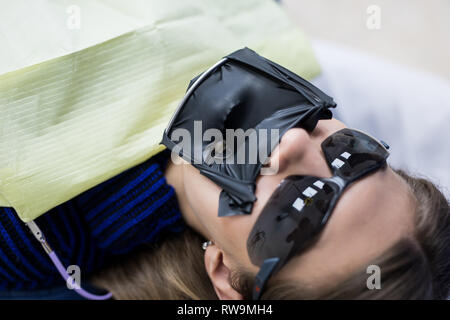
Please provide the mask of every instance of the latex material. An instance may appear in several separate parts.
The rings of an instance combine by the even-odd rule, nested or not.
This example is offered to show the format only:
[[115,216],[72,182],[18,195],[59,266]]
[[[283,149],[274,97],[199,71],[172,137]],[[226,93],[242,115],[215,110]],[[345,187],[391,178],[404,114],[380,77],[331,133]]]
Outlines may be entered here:
[[[272,141],[270,134],[262,135],[256,134],[253,141],[248,137],[237,144],[225,160],[219,161],[209,161],[204,157],[212,143],[206,139],[196,139],[195,121],[201,121],[202,135],[209,129],[219,129],[225,138],[227,129],[255,129],[256,133],[262,129],[279,129],[279,139],[291,127],[302,127],[309,131],[313,131],[319,119],[330,119],[333,115],[328,108],[337,106],[331,98],[304,79],[281,66],[259,55],[246,47],[225,57],[226,61],[215,68],[195,89],[180,107],[173,121],[164,134],[162,142],[169,148],[194,165],[203,174],[222,188],[219,201],[219,216],[228,216],[238,214],[249,214],[256,199],[254,195],[255,181],[266,158],[261,158],[258,152],[257,161],[250,162],[250,152],[245,153],[245,161],[238,162],[238,150],[250,150],[252,143],[268,148],[264,154],[269,156],[280,140]],[[176,148],[178,141],[173,140],[172,134],[181,128],[191,133],[191,146],[181,151]],[[195,151],[201,142],[201,153]],[[198,79],[191,80],[191,85]]]
[[[54,207],[138,164],[164,149],[159,143],[161,136],[184,93],[188,81],[226,54],[247,45],[308,78],[318,75],[319,69],[308,41],[277,4],[270,0],[224,1],[196,0],[152,0],[124,2],[120,1],[39,1],[39,6],[26,0],[11,1],[0,14],[0,131],[0,206],[13,206],[23,221],[30,221]],[[80,8],[81,29],[69,29],[67,23],[72,14],[66,11],[73,4]]]

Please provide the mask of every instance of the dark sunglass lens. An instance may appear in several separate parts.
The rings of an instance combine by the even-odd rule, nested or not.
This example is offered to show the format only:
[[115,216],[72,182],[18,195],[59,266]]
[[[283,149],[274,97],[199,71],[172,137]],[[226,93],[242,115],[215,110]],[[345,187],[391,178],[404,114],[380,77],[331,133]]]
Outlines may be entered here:
[[326,215],[333,198],[338,191],[338,186],[316,177],[306,176],[289,176],[283,182],[274,192],[262,210],[251,232],[247,242],[247,247],[249,255],[253,264],[260,265],[266,259],[274,257],[280,257],[280,266],[293,254],[305,247],[310,239],[320,231],[326,221]]
[[354,179],[372,170],[381,166],[385,161],[389,154],[385,148],[377,141],[364,133],[351,129],[345,128],[329,136],[322,144],[322,149],[325,155],[327,162],[332,170],[344,178]]

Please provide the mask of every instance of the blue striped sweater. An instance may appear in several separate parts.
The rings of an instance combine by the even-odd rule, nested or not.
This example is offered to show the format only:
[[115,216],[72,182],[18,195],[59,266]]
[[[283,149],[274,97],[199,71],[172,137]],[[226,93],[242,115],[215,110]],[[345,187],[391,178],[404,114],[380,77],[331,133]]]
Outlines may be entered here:
[[[35,220],[46,236],[47,240],[59,257],[65,266],[78,265],[81,269],[83,278],[99,269],[113,259],[128,253],[142,244],[156,242],[172,234],[181,232],[185,228],[173,188],[165,182],[164,171],[170,152],[165,150],[147,161],[126,171],[64,203],[54,208]],[[0,291],[9,290],[25,290],[42,289],[66,284],[40,245],[17,215],[13,208],[0,207]]]

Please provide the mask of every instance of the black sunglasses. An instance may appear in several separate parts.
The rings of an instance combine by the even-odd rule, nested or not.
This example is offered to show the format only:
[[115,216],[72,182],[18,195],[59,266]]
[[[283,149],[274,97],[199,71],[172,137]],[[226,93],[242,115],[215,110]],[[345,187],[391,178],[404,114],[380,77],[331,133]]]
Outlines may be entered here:
[[324,227],[341,195],[349,184],[385,166],[389,153],[387,144],[372,137],[358,130],[345,128],[334,133],[324,140],[321,145],[327,163],[333,173],[333,178],[322,178],[311,176],[290,176],[284,179],[273,193],[261,212],[247,240],[247,248],[251,262],[261,268],[255,278],[253,290],[253,299],[258,300],[261,296],[265,285],[270,277],[277,272],[293,256],[304,250],[316,240],[319,233]]

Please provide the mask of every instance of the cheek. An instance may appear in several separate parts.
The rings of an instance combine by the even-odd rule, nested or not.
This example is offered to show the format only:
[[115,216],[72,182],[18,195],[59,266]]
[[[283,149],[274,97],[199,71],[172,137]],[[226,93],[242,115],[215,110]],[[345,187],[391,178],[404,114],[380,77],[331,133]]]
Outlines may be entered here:
[[255,195],[257,199],[254,204],[252,214],[254,216],[260,215],[259,214],[269,199],[273,192],[281,182],[284,177],[287,175],[283,173],[269,176],[270,175],[264,176],[260,175],[256,180],[256,186]]
[[220,193],[222,189],[216,185],[207,178],[201,175],[197,169],[190,165],[186,165],[182,172],[185,186],[186,198],[194,214],[211,236],[213,240],[242,263],[249,263],[246,246],[247,238],[256,218],[255,208],[250,215],[240,215],[225,217],[218,217],[218,204]]
[[254,216],[250,215],[239,215],[237,216],[225,217],[219,218],[221,222],[221,226],[218,241],[221,241],[220,245],[239,265],[244,266],[249,269],[253,268],[247,252],[247,240],[254,223]]

